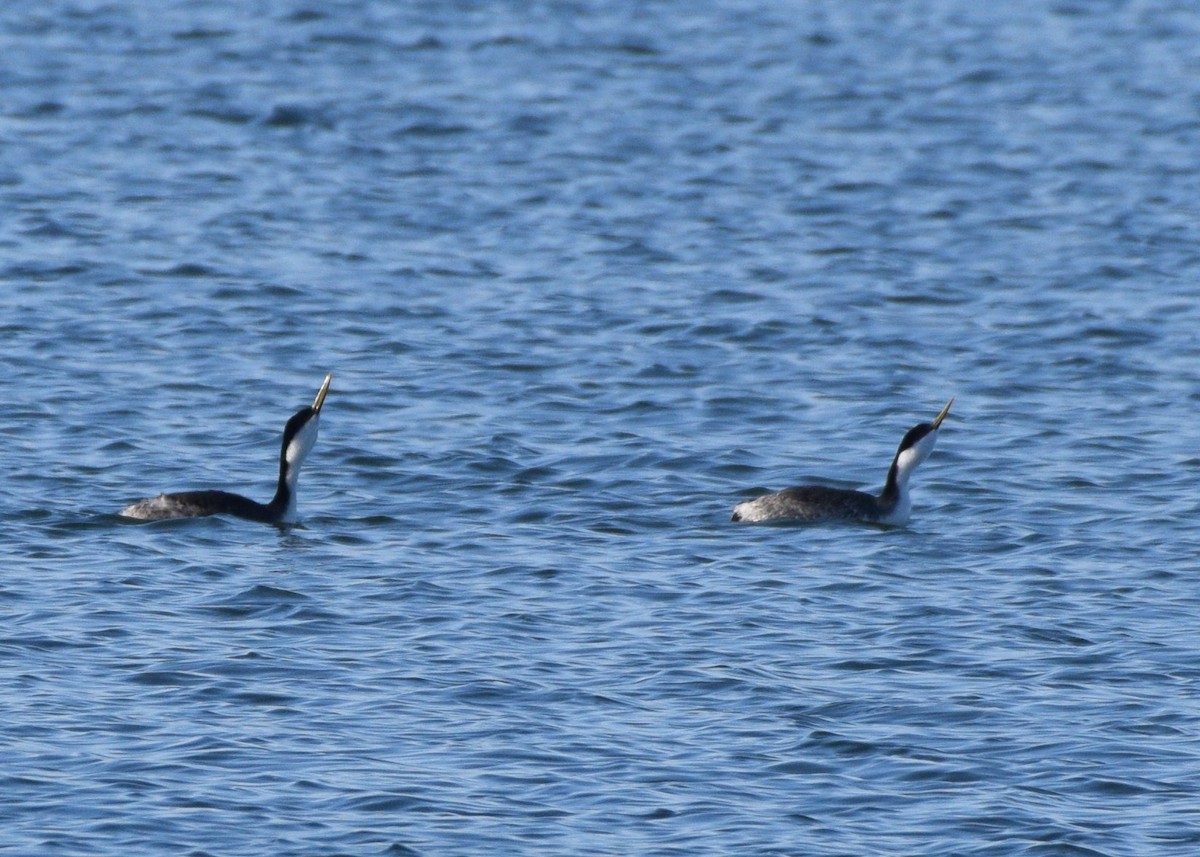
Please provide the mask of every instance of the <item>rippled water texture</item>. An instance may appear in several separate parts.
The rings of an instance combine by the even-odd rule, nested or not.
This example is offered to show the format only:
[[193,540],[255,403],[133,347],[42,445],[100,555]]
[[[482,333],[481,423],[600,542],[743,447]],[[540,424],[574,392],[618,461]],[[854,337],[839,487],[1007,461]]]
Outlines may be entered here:
[[[729,2],[579,3],[17,2],[0,7],[0,367],[3,371],[0,530],[0,851],[15,854],[274,854],[1194,855],[1200,848],[1200,710],[1198,517],[1200,16],[1191,3]],[[935,452],[916,475],[913,519],[906,529],[730,524],[735,502],[798,482],[877,487],[902,433],[956,396]],[[311,399],[325,371],[335,372],[319,440],[300,485],[301,527],[285,531],[223,518],[136,524],[114,515],[127,502],[165,490],[218,487],[269,499],[283,421]]]

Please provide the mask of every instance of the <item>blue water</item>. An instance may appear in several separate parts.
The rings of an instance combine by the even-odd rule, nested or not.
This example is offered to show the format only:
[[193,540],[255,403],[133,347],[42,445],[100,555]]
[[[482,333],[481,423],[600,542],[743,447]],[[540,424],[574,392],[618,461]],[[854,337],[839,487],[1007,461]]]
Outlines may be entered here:
[[[379,855],[1191,855],[1200,851],[1200,550],[1196,414],[1200,391],[1200,15],[1189,2],[879,3],[664,0],[654,3],[18,2],[0,8],[0,390],[0,851],[6,854]],[[727,519],[739,500],[802,481],[877,487],[902,433],[957,396],[934,454],[918,473],[908,528],[738,526]],[[267,500],[283,421],[311,399],[325,371],[335,372],[318,443],[301,481],[302,526],[286,531],[223,518],[136,524],[114,515],[127,502],[161,491],[218,486]]]

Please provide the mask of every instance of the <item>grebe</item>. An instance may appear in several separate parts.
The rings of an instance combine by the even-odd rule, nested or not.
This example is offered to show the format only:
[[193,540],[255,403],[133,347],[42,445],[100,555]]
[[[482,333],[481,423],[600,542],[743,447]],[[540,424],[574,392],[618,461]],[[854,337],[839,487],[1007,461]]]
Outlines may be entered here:
[[732,521],[758,522],[781,519],[790,519],[813,522],[841,520],[870,522],[890,526],[901,526],[908,521],[911,510],[911,498],[908,491],[908,482],[913,472],[931,453],[936,443],[939,428],[954,402],[953,397],[932,422],[920,424],[910,429],[902,439],[888,473],[884,488],[878,496],[859,491],[820,486],[802,486],[790,488],[738,504],[733,509]]
[[122,516],[144,520],[153,520],[226,514],[258,522],[281,524],[293,523],[296,519],[296,486],[302,464],[317,440],[320,414],[332,377],[330,372],[325,377],[312,406],[301,409],[288,420],[283,433],[280,456],[278,486],[274,497],[268,504],[262,504],[237,494],[216,490],[194,491],[164,494],[135,503],[120,511]]

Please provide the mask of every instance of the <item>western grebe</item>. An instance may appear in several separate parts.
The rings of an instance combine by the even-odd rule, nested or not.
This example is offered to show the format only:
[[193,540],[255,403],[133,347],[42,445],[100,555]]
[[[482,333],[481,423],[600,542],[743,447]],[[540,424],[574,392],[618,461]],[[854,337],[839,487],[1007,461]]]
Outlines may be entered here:
[[282,524],[294,522],[296,518],[296,486],[302,464],[317,440],[320,414],[332,377],[330,372],[325,377],[312,406],[301,409],[288,420],[283,433],[279,463],[278,487],[274,497],[268,504],[262,504],[237,494],[216,490],[204,490],[164,494],[135,503],[120,511],[122,516],[144,520],[152,520],[225,514],[260,522]]
[[908,489],[908,482],[913,472],[931,453],[936,443],[939,428],[954,402],[953,397],[932,422],[920,424],[910,429],[902,439],[888,473],[884,488],[878,496],[859,491],[820,486],[802,486],[790,488],[738,504],[733,509],[732,521],[757,522],[780,519],[790,519],[813,522],[841,520],[870,522],[891,526],[901,526],[908,521],[911,509],[911,499]]

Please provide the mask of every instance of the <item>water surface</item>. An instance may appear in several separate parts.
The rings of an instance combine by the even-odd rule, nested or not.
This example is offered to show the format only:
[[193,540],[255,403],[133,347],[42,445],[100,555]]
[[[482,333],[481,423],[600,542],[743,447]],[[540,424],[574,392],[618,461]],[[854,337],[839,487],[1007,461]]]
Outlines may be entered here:
[[[196,4],[8,3],[1,13],[0,290],[4,403],[0,513],[0,850],[17,854],[767,854],[1192,855],[1199,845],[1200,699],[1194,637],[1200,594],[1195,412],[1200,398],[1200,310],[1196,301],[1200,20],[1185,2],[978,7],[944,0],[862,8],[833,3],[479,4]],[[915,477],[914,519],[906,529],[732,525],[728,512],[741,499],[803,481],[877,487],[902,433],[957,396],[935,453]],[[136,525],[114,516],[126,502],[161,491],[217,486],[267,500],[283,421],[311,398],[325,371],[335,372],[318,444],[300,485],[303,526],[286,531],[221,518]]]

